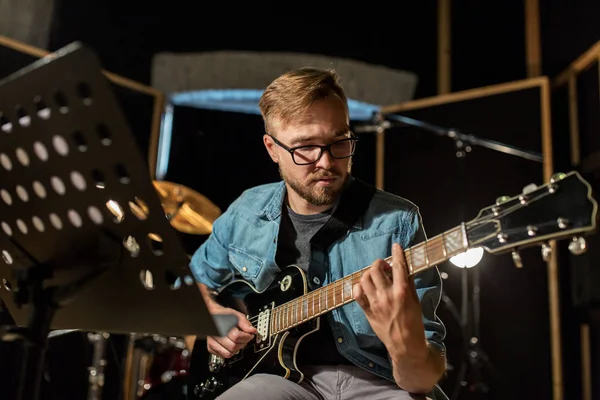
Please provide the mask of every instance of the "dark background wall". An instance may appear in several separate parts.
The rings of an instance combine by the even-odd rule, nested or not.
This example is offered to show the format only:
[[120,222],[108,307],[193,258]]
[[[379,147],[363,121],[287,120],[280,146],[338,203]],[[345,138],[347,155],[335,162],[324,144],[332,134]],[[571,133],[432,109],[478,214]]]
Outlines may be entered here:
[[[435,1],[413,2],[381,6],[369,4],[357,10],[295,9],[292,15],[280,8],[255,6],[246,10],[203,3],[197,10],[181,1],[143,5],[144,8],[125,10],[123,2],[56,0],[48,50],[55,50],[77,39],[93,47],[107,70],[144,83],[150,83],[151,57],[159,51],[266,50],[298,51],[350,58],[414,72],[418,75],[417,99],[437,95],[437,5]],[[519,275],[505,256],[482,268],[482,342],[494,369],[485,366],[483,380],[490,385],[491,393],[470,393],[464,388],[461,399],[550,398],[551,390],[546,276],[543,266],[536,264]],[[172,163],[167,179],[198,189],[223,209],[246,187],[278,178],[257,140],[262,125],[256,116],[226,114],[182,108],[176,108]],[[457,91],[526,78],[524,12],[523,1],[494,3],[466,0],[452,4],[452,91]],[[386,187],[416,201],[428,212],[424,215],[430,236],[456,223],[458,212],[443,213],[463,193],[451,144],[413,131],[403,138],[400,133],[386,142]],[[600,3],[593,1],[550,1],[541,3],[542,73],[553,77],[600,38],[600,28],[596,19],[600,12]],[[463,211],[468,218],[499,195],[510,194],[529,181],[541,182],[541,167],[533,163],[520,163],[499,155],[478,151],[467,162],[469,181],[466,191],[471,200]],[[508,133],[512,124],[518,128],[536,118],[518,115],[515,104],[536,102],[522,98],[487,104],[483,111],[476,108],[448,109],[436,114],[412,113],[414,117],[468,125],[469,113],[477,113],[476,134],[539,151],[539,130],[531,129],[520,136]],[[573,317],[568,277],[564,274],[563,320],[570,325],[564,327],[565,398],[581,398],[580,378],[577,319]],[[55,344],[50,365],[64,399],[71,393],[85,394],[85,384],[69,385],[69,377],[83,378],[90,358],[84,339],[60,340],[73,351],[72,363],[66,368]],[[443,305],[440,312],[447,326],[450,361],[456,368],[460,363],[462,338],[450,308]],[[374,138],[364,136],[356,164],[356,175],[374,182]],[[568,131],[555,130],[555,152],[560,155],[556,170],[567,169]],[[447,291],[454,303],[460,303],[459,276],[454,268],[444,264]],[[451,370],[442,384],[448,394],[458,385],[456,370]],[[180,235],[191,252],[204,238]],[[485,119],[485,111],[502,121],[505,134]],[[115,371],[106,393],[116,393]],[[505,185],[493,185],[495,179],[509,179],[521,175]],[[424,176],[441,184],[422,187]],[[120,365],[111,348],[111,360]],[[402,159],[389,158],[400,153]],[[123,344],[116,343],[117,353]],[[454,113],[463,112],[456,120]]]

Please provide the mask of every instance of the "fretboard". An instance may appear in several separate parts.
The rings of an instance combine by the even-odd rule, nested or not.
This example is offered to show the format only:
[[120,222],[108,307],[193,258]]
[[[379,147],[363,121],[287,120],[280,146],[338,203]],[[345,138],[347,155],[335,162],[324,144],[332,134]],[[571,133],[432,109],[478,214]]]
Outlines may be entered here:
[[[271,314],[271,334],[280,333],[353,301],[353,286],[358,283],[363,275],[371,266],[367,266],[363,269],[274,308]],[[468,246],[464,225],[461,225],[414,246],[404,251],[409,276],[425,270],[447,260],[453,256],[467,250]],[[384,260],[391,263],[391,256]]]

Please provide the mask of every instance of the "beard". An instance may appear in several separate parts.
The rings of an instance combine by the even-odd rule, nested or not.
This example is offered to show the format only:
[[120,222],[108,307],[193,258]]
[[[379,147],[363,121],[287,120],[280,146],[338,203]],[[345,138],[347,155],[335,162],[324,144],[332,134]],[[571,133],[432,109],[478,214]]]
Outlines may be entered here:
[[320,206],[330,205],[334,203],[342,190],[346,181],[350,175],[352,163],[351,160],[348,165],[347,173],[342,181],[338,180],[334,186],[328,187],[316,186],[318,180],[326,178],[339,178],[343,176],[343,172],[332,170],[320,170],[310,175],[308,179],[308,184],[305,184],[294,178],[289,176],[279,167],[279,173],[284,182],[288,184],[290,188],[311,205]]

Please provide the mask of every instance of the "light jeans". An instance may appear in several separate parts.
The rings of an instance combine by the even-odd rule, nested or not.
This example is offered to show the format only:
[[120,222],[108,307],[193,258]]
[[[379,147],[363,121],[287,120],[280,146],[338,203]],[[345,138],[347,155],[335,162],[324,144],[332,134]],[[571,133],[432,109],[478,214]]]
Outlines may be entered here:
[[305,379],[299,384],[275,375],[259,374],[254,375],[232,387],[220,396],[217,400],[360,400],[432,400],[424,395],[411,394],[401,389],[395,384],[370,373],[358,367],[349,365],[339,365],[337,366],[304,367]]

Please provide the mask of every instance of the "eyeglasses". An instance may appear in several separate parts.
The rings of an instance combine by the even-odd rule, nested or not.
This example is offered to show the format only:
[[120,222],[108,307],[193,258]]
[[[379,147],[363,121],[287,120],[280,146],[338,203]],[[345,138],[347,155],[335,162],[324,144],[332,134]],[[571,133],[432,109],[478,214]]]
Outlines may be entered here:
[[321,158],[324,151],[328,151],[331,156],[336,159],[342,159],[351,157],[354,154],[356,145],[358,138],[354,136],[331,143],[327,145],[312,145],[300,146],[291,148],[285,145],[269,134],[269,135],[276,144],[290,153],[295,164],[300,165],[307,165],[315,163]]

